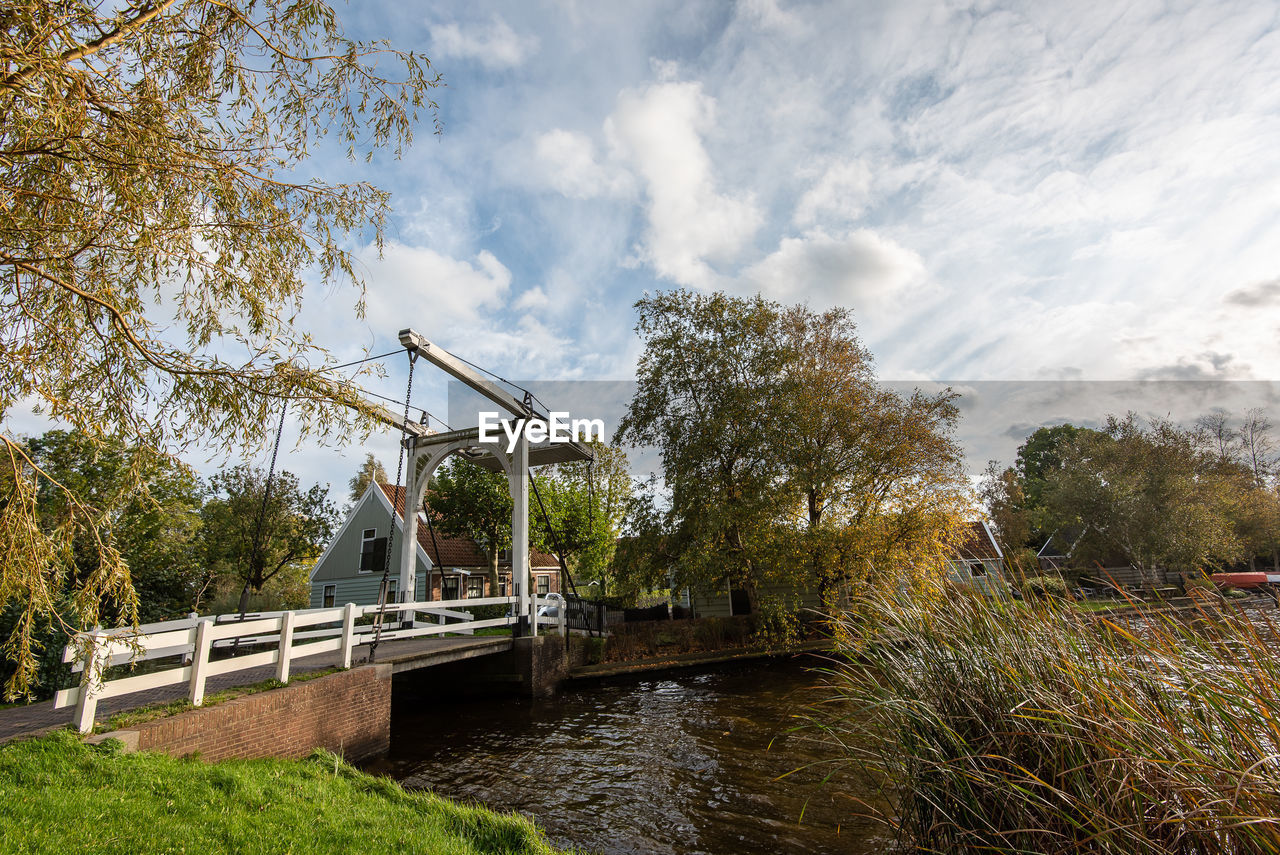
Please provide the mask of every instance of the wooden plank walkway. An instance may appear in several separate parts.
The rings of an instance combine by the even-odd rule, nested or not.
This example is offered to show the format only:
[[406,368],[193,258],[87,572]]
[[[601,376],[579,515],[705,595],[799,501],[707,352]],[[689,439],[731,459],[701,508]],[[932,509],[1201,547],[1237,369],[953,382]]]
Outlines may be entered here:
[[[511,650],[513,643],[511,637],[493,636],[489,637],[430,637],[384,642],[379,645],[376,662],[393,665],[393,674],[468,658]],[[0,710],[0,744],[19,738],[37,735],[71,725],[72,709],[54,709],[51,700]],[[98,704],[97,717],[99,723],[116,713],[149,705],[182,699],[187,696],[187,685],[178,684],[103,700]],[[258,683],[275,678],[276,665],[272,664],[212,677],[207,681],[207,692],[211,694],[226,689]],[[292,674],[297,675],[333,667],[341,662],[341,653],[336,651],[299,658],[293,659]],[[367,645],[357,649],[353,668],[367,663]]]

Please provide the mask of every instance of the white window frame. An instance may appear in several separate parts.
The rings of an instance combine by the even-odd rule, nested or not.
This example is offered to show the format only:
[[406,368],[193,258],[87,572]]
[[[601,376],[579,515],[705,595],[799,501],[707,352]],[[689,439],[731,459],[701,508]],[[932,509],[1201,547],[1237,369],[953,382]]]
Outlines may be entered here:
[[363,575],[371,575],[374,571],[371,569],[366,571],[362,569],[363,561],[363,556],[366,551],[366,544],[377,540],[377,532],[376,528],[363,529],[360,549],[357,558],[357,573]]
[[324,584],[322,590],[322,608],[331,608],[335,607],[336,601],[336,584]]

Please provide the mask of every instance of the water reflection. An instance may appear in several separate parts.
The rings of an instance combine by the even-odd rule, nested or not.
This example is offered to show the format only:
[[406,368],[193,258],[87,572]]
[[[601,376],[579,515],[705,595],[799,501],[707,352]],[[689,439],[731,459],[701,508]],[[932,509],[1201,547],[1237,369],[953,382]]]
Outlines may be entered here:
[[410,787],[432,789],[444,796],[522,812],[535,817],[555,844],[608,853],[866,853],[883,851],[887,842],[880,830],[858,815],[864,809],[853,799],[870,797],[851,774],[838,772],[820,785],[833,768],[824,764],[777,781],[779,775],[829,758],[829,752],[812,737],[788,732],[820,679],[810,671],[811,659],[578,687],[542,702],[478,701],[396,708],[391,755],[373,767]]

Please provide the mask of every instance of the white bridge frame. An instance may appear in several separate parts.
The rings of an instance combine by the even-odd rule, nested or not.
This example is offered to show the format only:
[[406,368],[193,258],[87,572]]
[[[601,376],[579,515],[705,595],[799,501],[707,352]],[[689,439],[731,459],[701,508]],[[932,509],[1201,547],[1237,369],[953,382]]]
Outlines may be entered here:
[[[458,454],[491,471],[506,473],[512,501],[512,597],[376,604],[258,614],[205,617],[77,634],[62,657],[81,673],[80,686],[56,693],[55,709],[75,705],[74,724],[84,734],[93,728],[97,701],[186,682],[188,699],[195,706],[202,705],[208,677],[274,664],[276,680],[287,683],[293,659],[340,651],[340,667],[350,668],[356,646],[448,633],[471,633],[483,627],[512,626],[513,636],[536,635],[538,624],[558,624],[564,633],[565,608],[558,608],[556,618],[538,618],[539,606],[560,604],[533,596],[530,565],[528,500],[531,466],[593,458],[590,450],[576,442],[545,442],[531,447],[523,429],[509,452],[499,443],[479,443],[479,428],[438,434],[375,405],[369,407],[380,420],[401,430],[408,455],[407,480],[403,498],[399,590],[406,597],[416,590],[416,555],[418,512],[435,471],[450,455]],[[548,417],[535,409],[528,394],[523,401],[410,328],[399,331],[399,340],[413,358],[420,356],[482,394],[520,421],[548,421]],[[182,657],[179,663],[138,675],[105,679],[108,667],[165,657]],[[223,659],[211,659],[213,649],[237,645],[258,646],[273,644],[276,648]],[[501,618],[474,620],[467,607],[507,604],[509,613]],[[375,617],[374,625],[356,625],[362,617]],[[419,622],[419,613],[432,619]]]
[[[249,615],[242,620],[238,614],[201,617],[83,633],[64,649],[63,661],[72,663],[72,670],[81,674],[79,686],[55,693],[54,709],[74,706],[73,723],[82,734],[93,729],[98,701],[172,685],[187,684],[186,698],[195,706],[202,706],[209,677],[275,664],[274,679],[287,684],[294,659],[339,651],[338,666],[350,669],[356,648],[373,642],[374,626],[356,624],[361,618],[376,616],[383,606],[348,604],[341,608],[311,609]],[[467,608],[490,605],[518,606],[519,597],[499,597],[389,604],[386,613],[389,628],[382,629],[380,643],[444,634],[472,635],[477,629],[517,625],[521,615],[511,612],[504,617],[476,620]],[[107,668],[163,659],[175,660],[146,673],[107,678]],[[565,609],[559,608],[555,617],[536,617],[534,623],[565,628]],[[221,659],[211,658],[214,650],[243,645],[251,651]],[[557,600],[533,598],[534,609],[558,605]]]

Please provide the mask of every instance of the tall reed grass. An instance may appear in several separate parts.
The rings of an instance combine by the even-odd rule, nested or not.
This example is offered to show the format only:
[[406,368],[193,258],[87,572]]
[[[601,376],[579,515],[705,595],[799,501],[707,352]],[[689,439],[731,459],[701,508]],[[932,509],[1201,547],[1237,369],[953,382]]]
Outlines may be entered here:
[[815,709],[815,721],[881,786],[891,808],[880,816],[896,826],[904,846],[940,852],[1280,853],[1280,635],[1267,617],[1226,606],[1177,615],[1144,611],[1124,617],[1085,614],[1062,602],[999,602],[961,590],[929,603],[884,600],[837,626],[845,656],[831,671],[831,699]]

